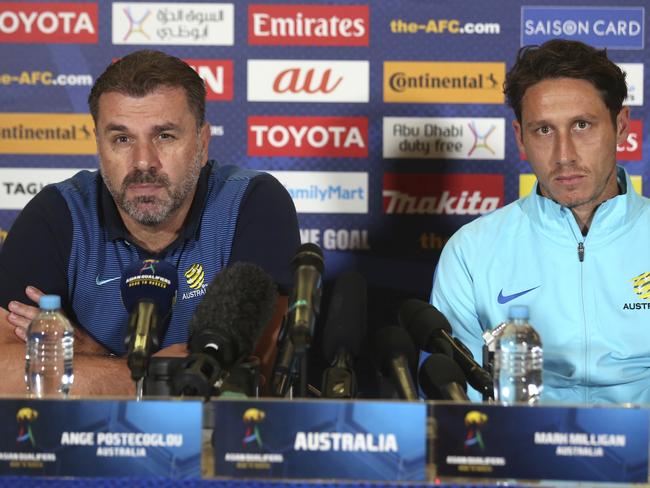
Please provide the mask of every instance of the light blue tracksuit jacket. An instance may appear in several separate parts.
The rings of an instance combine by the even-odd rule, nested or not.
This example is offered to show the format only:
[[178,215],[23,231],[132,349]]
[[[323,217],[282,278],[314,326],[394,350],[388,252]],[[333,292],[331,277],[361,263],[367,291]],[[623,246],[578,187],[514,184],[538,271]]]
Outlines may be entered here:
[[[464,226],[452,237],[444,248],[434,276],[431,303],[448,318],[456,336],[470,348],[480,363],[483,341],[481,333],[506,320],[509,306],[513,304],[527,305],[530,310],[530,321],[542,337],[544,352],[544,380],[543,403],[650,403],[650,199],[639,196],[633,189],[627,173],[619,166],[618,175],[621,194],[603,203],[598,207],[587,235],[583,237],[570,210],[538,194],[536,185],[531,194]],[[473,392],[472,399],[481,399],[477,392]]]

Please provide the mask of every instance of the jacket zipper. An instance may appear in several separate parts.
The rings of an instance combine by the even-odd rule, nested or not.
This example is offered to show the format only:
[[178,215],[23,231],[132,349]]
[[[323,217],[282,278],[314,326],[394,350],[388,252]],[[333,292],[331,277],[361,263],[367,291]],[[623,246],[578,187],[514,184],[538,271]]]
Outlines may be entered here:
[[582,263],[584,260],[584,255],[585,251],[584,246],[584,242],[579,242],[577,252],[578,250],[578,257],[580,262]]

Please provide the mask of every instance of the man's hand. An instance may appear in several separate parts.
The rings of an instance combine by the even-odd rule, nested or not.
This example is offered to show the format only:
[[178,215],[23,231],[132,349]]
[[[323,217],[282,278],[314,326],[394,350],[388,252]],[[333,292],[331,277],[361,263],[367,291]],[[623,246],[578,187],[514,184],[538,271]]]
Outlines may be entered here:
[[[37,316],[40,310],[38,306],[29,305],[16,301],[11,301],[8,305],[9,313],[6,320],[14,327],[14,333],[18,339],[24,342],[26,339],[27,328],[32,320]],[[87,354],[108,355],[109,351],[99,344],[80,327],[74,326],[75,336],[74,350],[76,354]],[[28,298],[38,305],[40,297],[44,295],[42,291],[32,286],[27,286],[25,291]]]
[[[14,333],[20,340],[25,341],[27,328],[30,322],[38,315],[39,311],[38,306],[29,305],[16,301],[11,301],[8,305],[9,313],[7,317],[8,322],[14,327]],[[37,304],[38,304],[40,297],[44,295],[44,293],[38,289],[32,286],[27,286],[25,291],[28,298]]]

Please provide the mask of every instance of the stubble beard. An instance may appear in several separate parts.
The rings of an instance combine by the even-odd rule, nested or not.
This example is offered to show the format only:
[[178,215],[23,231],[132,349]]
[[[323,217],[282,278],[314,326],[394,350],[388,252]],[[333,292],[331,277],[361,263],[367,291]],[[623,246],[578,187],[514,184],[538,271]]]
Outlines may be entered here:
[[[152,168],[147,171],[135,169],[126,176],[119,187],[106,174],[100,161],[100,172],[105,183],[117,206],[139,224],[152,227],[162,224],[170,218],[183,204],[188,197],[195,189],[201,169],[202,151],[198,149],[185,176],[178,184],[173,186],[167,175]],[[167,194],[167,198],[150,195],[138,196],[128,199],[126,195],[129,186],[134,184],[155,184],[164,188]]]

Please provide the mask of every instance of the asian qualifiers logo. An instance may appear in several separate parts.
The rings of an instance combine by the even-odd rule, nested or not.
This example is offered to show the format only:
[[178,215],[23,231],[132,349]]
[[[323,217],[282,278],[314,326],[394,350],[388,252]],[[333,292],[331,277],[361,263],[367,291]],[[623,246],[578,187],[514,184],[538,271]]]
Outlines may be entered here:
[[38,412],[32,408],[24,407],[17,412],[16,418],[18,425],[18,434],[16,440],[17,444],[30,443],[32,447],[36,447],[36,443],[32,429],[32,422],[38,418]]
[[265,412],[256,408],[248,408],[243,415],[243,421],[246,427],[245,433],[242,442],[243,447],[247,447],[251,444],[255,443],[259,449],[263,447],[263,443],[259,427],[259,424],[263,422],[266,416]]
[[477,450],[484,451],[485,447],[481,432],[481,428],[487,423],[488,417],[487,415],[481,412],[472,410],[466,414],[464,421],[467,431],[464,443],[464,450],[466,454],[469,453],[476,452]]

